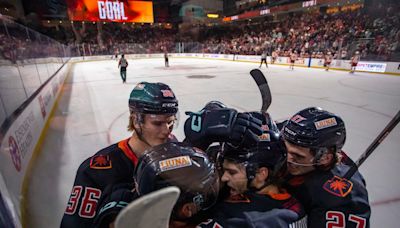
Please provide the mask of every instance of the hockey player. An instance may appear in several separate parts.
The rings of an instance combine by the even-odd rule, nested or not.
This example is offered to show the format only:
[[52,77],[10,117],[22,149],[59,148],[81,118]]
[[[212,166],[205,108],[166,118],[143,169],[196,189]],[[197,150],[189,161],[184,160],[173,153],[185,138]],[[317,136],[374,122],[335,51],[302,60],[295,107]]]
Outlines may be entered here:
[[118,66],[120,69],[120,75],[123,82],[124,83],[126,83],[126,79],[127,75],[126,73],[128,65],[128,61],[124,58],[124,53],[123,55],[122,53],[121,58],[119,61]]
[[330,65],[332,61],[333,56],[332,56],[331,52],[327,52],[326,56],[325,54],[324,57],[324,63],[325,71],[328,71],[330,67]]
[[278,57],[278,52],[279,51],[275,50],[272,52],[271,63],[272,64],[274,64]]
[[199,212],[209,208],[214,205],[218,197],[219,188],[219,177],[215,166],[204,152],[195,148],[186,146],[182,143],[167,143],[154,148],[142,157],[135,172],[135,180],[138,194],[143,195],[168,186],[177,186],[182,191],[172,212],[170,220],[170,228],[181,227],[189,227],[196,224],[194,216]]
[[262,52],[260,65],[259,68],[261,68],[263,62],[264,64],[265,62],[266,68],[268,68],[267,59],[267,51],[263,51],[265,52]]
[[356,51],[354,56],[351,59],[351,69],[349,73],[354,73],[358,64],[358,63],[360,59],[360,55],[359,51]]
[[298,57],[297,58],[297,53],[298,52],[294,51],[290,54],[289,58],[290,60],[290,64],[289,69],[294,70],[294,66],[295,62],[296,61]]
[[222,201],[216,204],[211,211],[212,217],[198,226],[200,227],[289,227],[304,227],[306,223],[305,213],[300,203],[281,187],[282,176],[281,169],[286,161],[286,153],[284,143],[279,137],[279,133],[270,129],[277,128],[270,125],[264,133],[252,144],[243,145],[238,147],[225,143],[222,150],[223,172],[221,179],[229,189],[229,196]]
[[304,205],[308,218],[308,228],[326,227],[369,227],[370,209],[365,182],[361,174],[358,172],[348,180],[341,178],[349,168],[352,162],[341,150],[345,142],[346,136],[346,130],[343,120],[338,116],[319,108],[311,107],[303,110],[295,114],[286,124],[283,128],[282,132],[288,155],[287,161],[288,171],[291,176],[288,183],[288,188],[300,201]]
[[103,204],[95,223],[95,227],[111,227],[119,211],[134,199],[157,190],[170,186],[175,186],[179,188],[181,192],[176,204],[171,214],[170,223],[169,228],[186,227],[194,227],[197,223],[196,214],[214,205],[218,196],[219,188],[219,177],[214,164],[203,151],[189,146],[183,143],[176,143],[170,142],[154,147],[149,150],[140,158],[136,169],[134,175],[136,189],[132,192],[132,187],[128,184],[115,186],[112,192],[109,202]]
[[77,172],[73,188],[61,223],[61,227],[89,227],[93,222],[96,212],[98,202],[106,186],[113,183],[133,183],[132,175],[138,161],[138,157],[148,148],[170,141],[177,141],[171,133],[176,118],[175,116],[178,110],[178,102],[172,90],[168,85],[161,83],[156,83],[140,82],[132,91],[129,98],[129,108],[130,112],[128,130],[133,132],[131,137],[103,149],[83,162],[80,166]]
[[169,64],[168,53],[166,50],[164,53],[165,67],[169,67]]

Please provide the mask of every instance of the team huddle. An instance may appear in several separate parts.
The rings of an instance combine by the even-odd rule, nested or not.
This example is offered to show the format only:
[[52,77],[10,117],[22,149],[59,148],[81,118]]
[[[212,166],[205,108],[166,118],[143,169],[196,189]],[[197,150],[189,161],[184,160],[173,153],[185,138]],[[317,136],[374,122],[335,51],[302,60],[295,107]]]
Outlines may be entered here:
[[187,227],[352,227],[362,228],[370,226],[369,219],[371,213],[365,181],[358,171],[348,179],[342,178],[353,162],[342,150],[346,139],[346,130],[344,120],[337,115],[316,107],[305,108],[283,122],[276,123],[267,112],[240,112],[217,101],[208,102],[203,109],[197,112],[186,112],[189,116],[184,125],[185,139],[179,143],[172,133],[178,110],[178,102],[171,88],[167,84],[140,82],[132,91],[129,98],[129,119],[128,130],[133,132],[131,137],[103,149],[83,162],[79,167],[67,206],[60,227],[114,227],[114,221],[120,211],[131,202],[144,195],[169,186],[177,186],[180,190],[180,195],[172,211],[169,223],[170,228]]

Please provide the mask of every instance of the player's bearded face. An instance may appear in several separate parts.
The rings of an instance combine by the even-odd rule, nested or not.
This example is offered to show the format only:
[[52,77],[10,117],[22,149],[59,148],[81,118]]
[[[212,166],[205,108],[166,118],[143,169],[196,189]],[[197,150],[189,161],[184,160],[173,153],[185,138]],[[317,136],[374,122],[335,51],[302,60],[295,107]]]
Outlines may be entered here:
[[169,136],[173,128],[176,119],[175,115],[154,115],[148,114],[144,116],[144,120],[142,126],[142,132],[143,136],[148,143],[152,146],[156,146],[161,144],[167,142]]
[[223,163],[223,174],[221,178],[221,181],[226,183],[227,186],[230,187],[230,194],[231,196],[236,195],[243,193],[247,190],[247,183],[248,179],[247,179],[245,167],[243,165],[234,163],[226,160]]
[[288,172],[292,175],[302,175],[312,171],[315,170],[314,163],[314,157],[311,153],[309,148],[308,148],[297,146],[285,141],[285,143],[287,150],[287,166]]

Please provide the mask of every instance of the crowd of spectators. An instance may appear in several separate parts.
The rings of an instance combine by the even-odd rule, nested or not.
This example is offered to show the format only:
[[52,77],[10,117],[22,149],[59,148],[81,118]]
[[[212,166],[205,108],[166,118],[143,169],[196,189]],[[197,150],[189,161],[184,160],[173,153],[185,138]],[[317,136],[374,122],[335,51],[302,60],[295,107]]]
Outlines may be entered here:
[[270,53],[276,50],[280,56],[289,56],[291,52],[296,51],[300,57],[314,57],[321,56],[327,52],[332,52],[335,58],[349,58],[355,51],[359,51],[364,59],[368,58],[378,60],[382,60],[399,59],[400,23],[400,16],[394,12],[398,12],[399,8],[390,7],[385,10],[385,15],[376,14],[375,17],[359,11],[341,13],[332,15],[316,13],[311,13],[286,16],[275,22],[244,24],[234,28],[230,26],[218,27],[207,31],[205,37],[202,41],[203,52],[222,53],[229,53],[257,55],[266,50]]
[[4,25],[0,29],[0,59],[4,59],[9,60],[14,63],[18,60],[22,61],[26,59],[40,58],[51,57],[64,57],[68,48],[67,48],[55,40],[52,39],[47,36],[41,34],[16,23],[12,23],[11,21],[4,21]]
[[[333,14],[325,14],[317,12],[301,12],[281,15],[273,20],[264,18],[252,21],[236,22],[215,26],[182,26],[165,28],[161,26],[113,23],[75,23],[49,33],[53,37],[70,48],[72,55],[98,55],[124,53],[160,53],[165,51],[172,52],[195,52],[229,54],[259,55],[266,50],[270,56],[273,50],[280,56],[288,56],[295,51],[299,57],[311,57],[322,58],[325,53],[331,52],[336,59],[349,59],[356,51],[360,51],[362,59],[373,60],[395,61],[400,59],[400,17],[397,13],[400,9],[399,5],[393,5],[387,6],[377,5],[372,14],[365,9],[361,9]],[[14,51],[23,52],[25,56],[29,57],[31,53],[40,52],[49,48],[37,43],[47,44],[41,40],[29,39],[8,38],[4,32],[0,34],[3,58],[10,58],[10,52]],[[60,32],[70,35],[60,36]],[[30,45],[33,41],[37,45]],[[11,42],[13,46],[6,46]]]

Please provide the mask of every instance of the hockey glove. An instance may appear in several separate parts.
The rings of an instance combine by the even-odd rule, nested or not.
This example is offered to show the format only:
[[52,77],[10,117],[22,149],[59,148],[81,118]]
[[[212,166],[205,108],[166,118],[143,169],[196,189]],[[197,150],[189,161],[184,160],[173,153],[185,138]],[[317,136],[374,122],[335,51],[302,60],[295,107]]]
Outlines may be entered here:
[[138,197],[137,193],[133,189],[134,184],[130,183],[121,183],[117,184],[111,184],[107,186],[103,192],[102,196],[98,205],[97,212],[94,222],[93,227],[98,228],[108,228],[109,224],[113,222],[120,211],[132,201]]
[[186,138],[185,141],[186,142],[201,149],[206,150],[209,145],[214,142],[229,142],[235,146],[239,146],[243,143],[252,143],[256,138],[256,137],[262,133],[261,126],[262,122],[259,120],[246,113],[240,113],[238,114],[236,110],[227,108],[220,108],[222,109],[207,110],[203,110],[197,113],[186,113],[191,116],[186,120],[184,128]]
[[220,109],[208,110],[204,109],[199,112],[187,112],[189,118],[185,121],[184,130],[186,138],[185,137],[185,142],[191,145],[199,148],[205,151],[211,143],[216,142],[223,142],[228,139],[232,129],[232,125],[235,119],[236,119],[237,111],[233,109],[222,108]]
[[254,117],[248,113],[238,113],[235,120],[233,124],[232,130],[228,140],[227,141],[232,145],[237,147],[244,146],[248,147],[254,145],[259,141],[259,137],[263,132],[261,128],[262,124],[262,121]]

